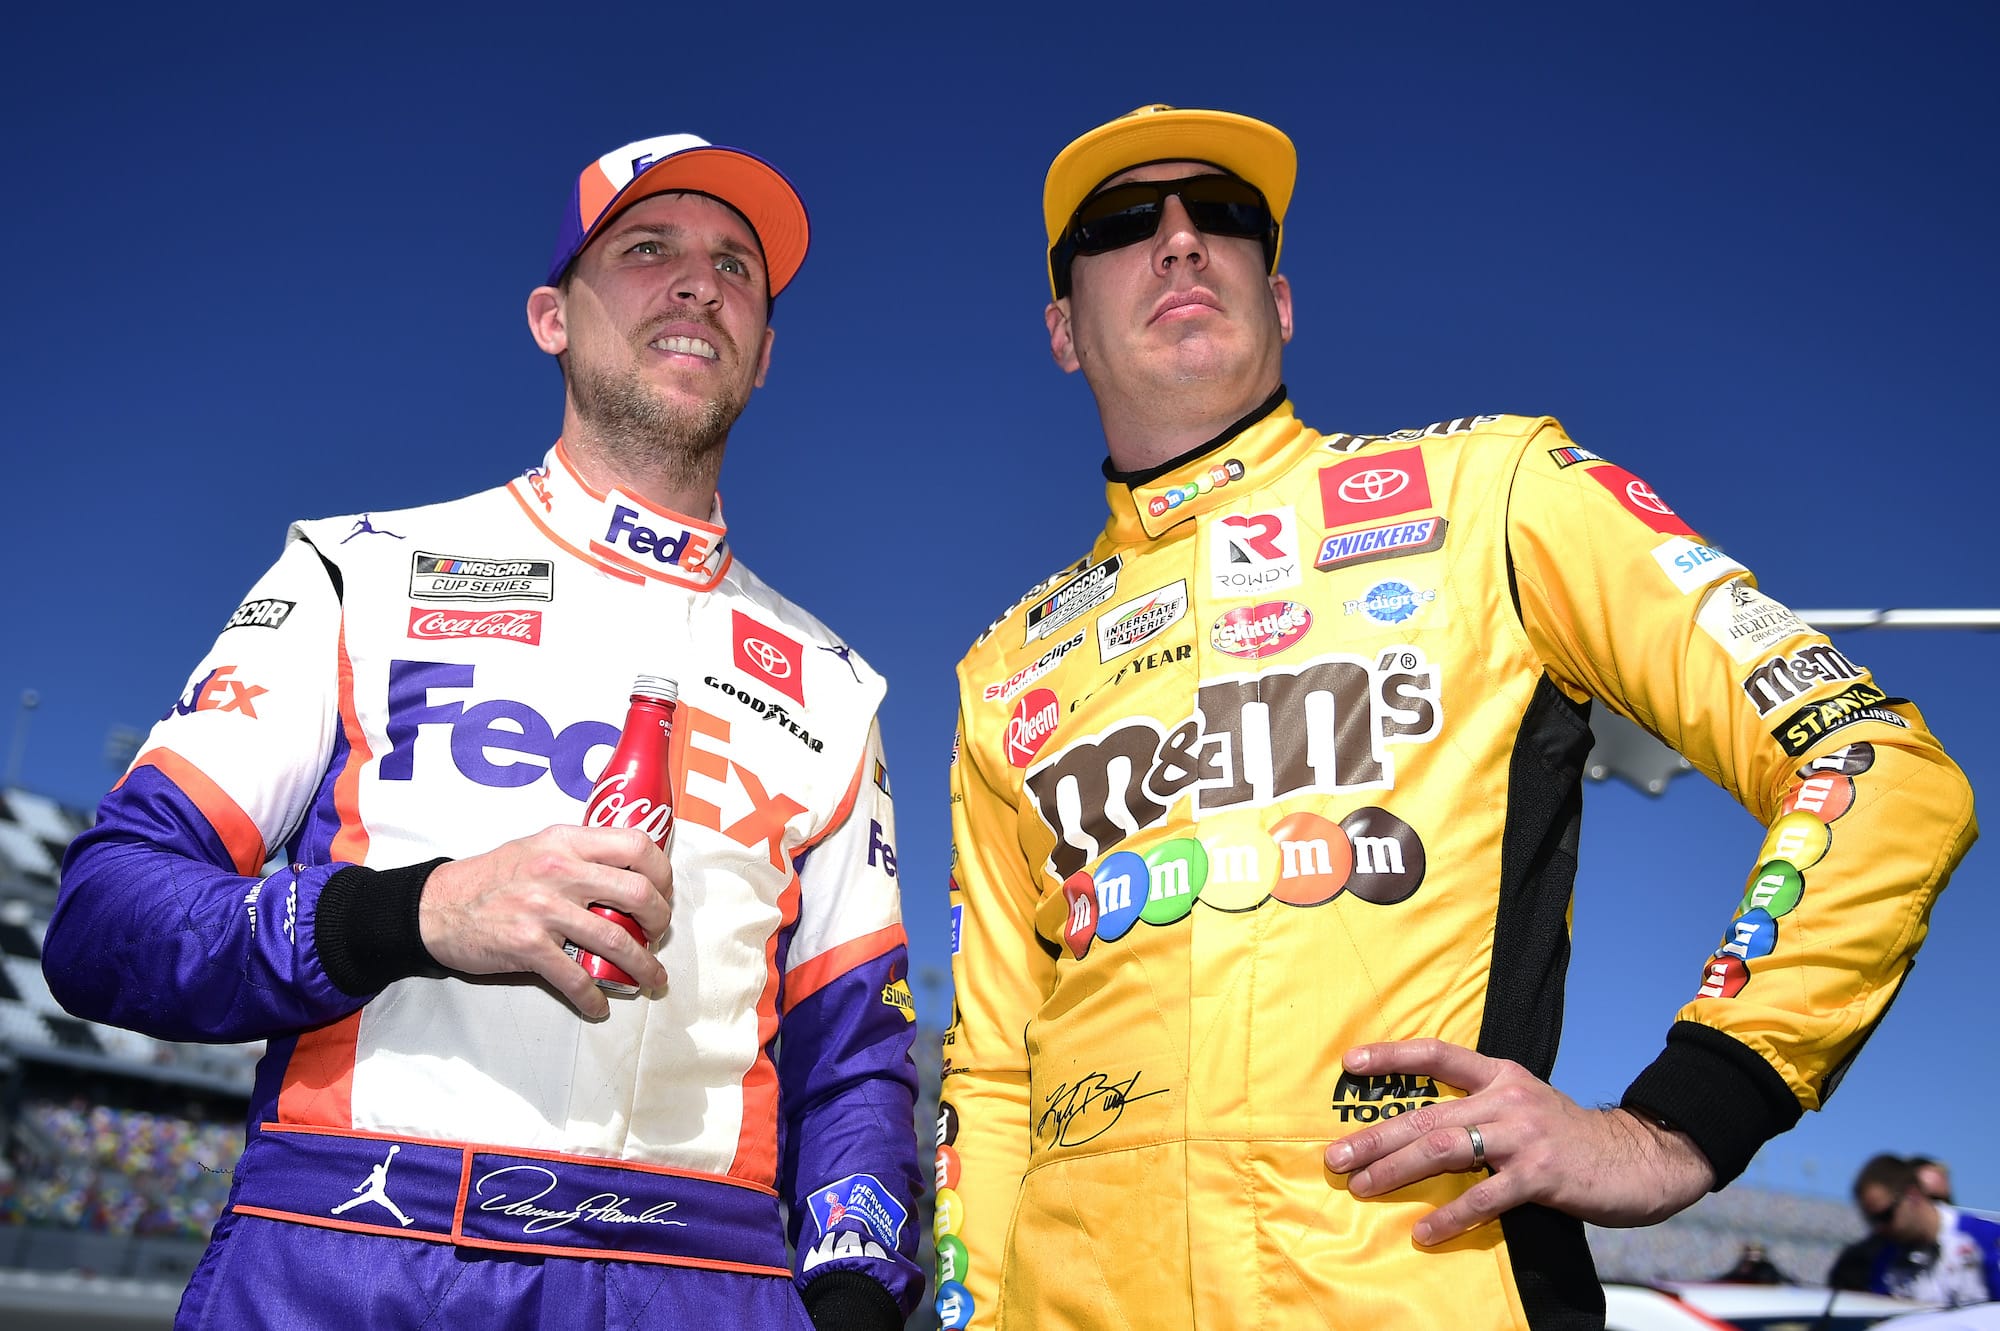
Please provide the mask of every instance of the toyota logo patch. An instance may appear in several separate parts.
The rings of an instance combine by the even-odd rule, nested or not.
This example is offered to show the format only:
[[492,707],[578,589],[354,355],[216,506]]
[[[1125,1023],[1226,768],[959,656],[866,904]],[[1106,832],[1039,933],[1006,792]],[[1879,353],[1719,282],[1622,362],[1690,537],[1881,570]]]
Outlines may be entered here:
[[740,611],[733,611],[733,655],[736,666],[746,674],[790,698],[801,706],[805,704],[802,685],[803,647],[798,641],[754,619]]
[[1336,529],[1362,523],[1376,523],[1399,514],[1423,512],[1434,507],[1420,446],[1415,446],[1354,457],[1318,472],[1325,528]]
[[792,665],[780,649],[760,638],[746,637],[744,641],[744,649],[751,659],[764,671],[774,678],[779,679],[789,678],[793,672]]
[[1373,503],[1400,494],[1409,484],[1409,474],[1399,469],[1372,468],[1344,479],[1338,489],[1340,497],[1350,503]]

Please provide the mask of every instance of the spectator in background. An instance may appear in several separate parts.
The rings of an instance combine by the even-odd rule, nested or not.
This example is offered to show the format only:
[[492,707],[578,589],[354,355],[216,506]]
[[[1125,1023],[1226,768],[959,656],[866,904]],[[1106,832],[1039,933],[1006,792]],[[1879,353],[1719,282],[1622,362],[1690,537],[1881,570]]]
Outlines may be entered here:
[[1754,1284],[1789,1284],[1791,1280],[1771,1262],[1763,1245],[1755,1242],[1744,1244],[1735,1266],[1715,1279],[1724,1282]]
[[1926,1194],[1913,1162],[1891,1155],[1877,1155],[1865,1164],[1852,1185],[1855,1201],[1872,1232],[1880,1238],[1866,1287],[1876,1292],[1953,1306],[1983,1302],[2000,1297],[2000,1224],[1967,1214]]
[[1953,1199],[1949,1168],[1945,1163],[1928,1157],[1912,1156],[1908,1161],[1915,1173],[1918,1186],[1928,1198],[1938,1202],[1952,1203]]
[[1866,1291],[1871,1288],[1871,1275],[1885,1242],[1881,1235],[1871,1231],[1868,1235],[1848,1245],[1839,1252],[1827,1275],[1827,1285],[1835,1290]]

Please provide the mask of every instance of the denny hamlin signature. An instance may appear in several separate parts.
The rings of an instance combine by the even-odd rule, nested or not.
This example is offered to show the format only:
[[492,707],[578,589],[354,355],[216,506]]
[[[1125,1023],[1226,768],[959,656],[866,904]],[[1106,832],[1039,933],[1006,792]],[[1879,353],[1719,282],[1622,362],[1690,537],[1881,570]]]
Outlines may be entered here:
[[[664,1201],[635,1214],[624,1209],[631,1204],[631,1198],[605,1191],[584,1199],[569,1209],[536,1206],[559,1182],[554,1171],[535,1166],[513,1165],[487,1172],[474,1183],[474,1194],[479,1198],[478,1209],[524,1219],[522,1233],[533,1234],[558,1229],[575,1221],[586,1220],[602,1223],[641,1224],[687,1227],[686,1222],[668,1217],[677,1207],[678,1201]],[[519,1193],[515,1189],[537,1189]]]

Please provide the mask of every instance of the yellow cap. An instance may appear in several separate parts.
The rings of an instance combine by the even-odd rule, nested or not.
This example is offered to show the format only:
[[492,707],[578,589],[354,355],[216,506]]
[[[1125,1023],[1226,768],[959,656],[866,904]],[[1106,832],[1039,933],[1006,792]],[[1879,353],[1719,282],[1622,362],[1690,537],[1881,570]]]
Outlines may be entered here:
[[[1247,181],[1262,193],[1280,229],[1295,186],[1297,170],[1296,150],[1288,136],[1270,124],[1234,113],[1155,104],[1139,108],[1085,133],[1062,150],[1049,168],[1044,188],[1044,208],[1049,247],[1053,251],[1079,206],[1105,179],[1150,161],[1206,161]],[[1056,289],[1052,256],[1050,273],[1052,290]]]

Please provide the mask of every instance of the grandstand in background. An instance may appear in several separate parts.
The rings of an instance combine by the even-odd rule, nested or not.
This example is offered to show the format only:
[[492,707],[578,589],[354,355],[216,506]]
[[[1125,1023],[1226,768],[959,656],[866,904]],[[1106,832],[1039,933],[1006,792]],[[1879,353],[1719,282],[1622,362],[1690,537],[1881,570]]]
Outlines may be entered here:
[[[169,1326],[180,1292],[225,1201],[261,1045],[213,1046],[170,1043],[69,1017],[54,1001],[41,974],[41,942],[55,901],[61,852],[91,819],[31,791],[0,791],[0,1325],[31,1331],[124,1331]],[[1605,1280],[1706,1279],[1729,1269],[1745,1242],[1762,1243],[1779,1269],[1802,1284],[1820,1283],[1839,1248],[1859,1235],[1859,1223],[1845,1202],[1752,1188],[1739,1184],[1659,1226],[1641,1230],[1588,1229],[1591,1248]],[[933,1140],[939,1085],[938,1015],[949,1011],[949,981],[928,969],[913,978],[924,1018],[916,1030],[917,1060],[923,1091],[915,1123],[926,1160]],[[931,1197],[919,1207],[926,1266],[931,1260]],[[909,1324],[914,1330],[938,1325],[928,1304]]]
[[176,1045],[70,1017],[54,1002],[41,973],[41,943],[55,899],[61,852],[90,819],[31,791],[0,791],[0,1322],[24,1328],[57,1322],[73,1328],[164,1326],[224,1204],[260,1046]]

